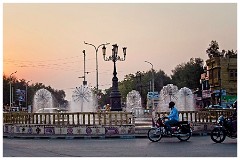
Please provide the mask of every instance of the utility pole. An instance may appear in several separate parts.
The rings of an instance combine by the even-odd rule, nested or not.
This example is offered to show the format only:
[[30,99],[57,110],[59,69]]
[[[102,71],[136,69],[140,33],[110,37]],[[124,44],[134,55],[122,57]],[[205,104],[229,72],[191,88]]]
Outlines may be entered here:
[[10,74],[10,109],[9,107],[11,113],[12,108],[13,96],[13,92],[11,82],[12,84],[12,75],[18,72],[16,71]]
[[152,108],[155,109],[154,100],[155,95],[154,90],[154,75],[153,64],[151,62],[145,61],[143,61],[150,64],[151,65],[152,77],[152,95],[153,93],[152,102]]
[[86,73],[88,74],[90,72],[86,72],[86,71],[85,68],[86,70],[85,62],[85,58],[86,54],[85,56],[85,50],[83,50],[84,58],[84,76],[80,77],[77,78],[83,78],[84,80],[83,81],[83,85],[87,85],[86,77]]
[[28,110],[28,97],[27,99],[28,93],[28,83],[32,81],[32,80],[28,81],[27,80],[26,85],[25,98],[26,100],[26,107]]

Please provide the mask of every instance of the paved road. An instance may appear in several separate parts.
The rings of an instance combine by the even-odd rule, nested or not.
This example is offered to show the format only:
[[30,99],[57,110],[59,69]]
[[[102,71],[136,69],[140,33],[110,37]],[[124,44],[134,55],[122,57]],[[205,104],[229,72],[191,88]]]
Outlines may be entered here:
[[111,139],[44,139],[13,139],[3,138],[3,157],[237,157],[237,140],[228,138],[221,144],[217,144],[212,141],[209,136],[194,136],[187,142],[181,142],[176,138],[164,138],[159,142],[151,142],[146,138],[120,139],[115,138]]

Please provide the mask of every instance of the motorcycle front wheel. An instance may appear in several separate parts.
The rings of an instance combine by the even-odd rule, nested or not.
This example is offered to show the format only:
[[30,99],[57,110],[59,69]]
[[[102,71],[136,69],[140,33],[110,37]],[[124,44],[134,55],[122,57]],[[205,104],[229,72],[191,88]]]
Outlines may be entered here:
[[189,131],[186,133],[181,133],[176,137],[181,141],[185,141],[189,140],[192,135],[192,132],[190,128]]
[[162,137],[160,128],[151,128],[150,130],[149,128],[148,135],[148,139],[153,142],[158,142]]
[[211,132],[211,138],[214,142],[219,143],[223,142],[225,140],[226,136],[225,131],[221,128],[214,128]]

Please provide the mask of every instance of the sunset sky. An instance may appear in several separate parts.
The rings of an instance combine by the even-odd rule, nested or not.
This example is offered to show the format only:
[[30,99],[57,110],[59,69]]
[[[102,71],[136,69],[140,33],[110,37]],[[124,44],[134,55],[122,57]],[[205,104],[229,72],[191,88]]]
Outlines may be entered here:
[[[32,80],[30,84],[39,82],[58,90],[64,90],[67,95],[66,99],[71,100],[72,93],[75,87],[82,85],[83,79],[77,78],[83,75],[83,55],[82,50],[86,50],[86,71],[91,72],[86,76],[89,86],[96,86],[96,57],[94,47],[84,44],[84,40],[97,46],[103,43],[110,42],[107,46],[107,55],[111,54],[112,45],[116,43],[119,45],[119,55],[123,56],[122,47],[127,47],[127,52],[126,61],[122,62],[117,62],[117,69],[119,81],[122,81],[125,75],[139,71],[147,71],[151,69],[151,65],[143,61],[148,61],[152,63],[155,70],[163,70],[169,77],[172,73],[172,70],[179,64],[187,62],[192,58],[201,58],[205,61],[207,58],[206,50],[212,40],[216,40],[219,44],[220,50],[237,50],[237,3],[228,4],[224,3],[195,3],[191,4],[183,3],[173,3],[169,4],[163,3],[133,3],[117,4],[103,3],[99,4],[93,3],[89,4],[85,3],[64,3],[43,4],[37,3],[33,4],[23,3],[16,4],[12,3],[3,3],[3,73],[9,76],[12,72],[18,71],[15,75],[18,79]],[[99,89],[105,89],[111,86],[113,67],[113,62],[107,62],[103,60],[102,50],[100,46],[98,53]]]

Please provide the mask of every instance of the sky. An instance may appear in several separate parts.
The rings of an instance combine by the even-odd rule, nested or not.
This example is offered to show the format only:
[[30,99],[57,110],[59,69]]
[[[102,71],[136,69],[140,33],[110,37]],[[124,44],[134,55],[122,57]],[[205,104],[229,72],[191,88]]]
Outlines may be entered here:
[[[96,55],[94,47],[84,44],[84,41],[92,44],[97,47],[101,44],[108,42],[107,49],[107,56],[111,55],[112,44],[119,45],[118,56],[123,57],[122,47],[127,47],[126,61],[117,61],[117,77],[121,82],[126,74],[134,74],[138,71],[149,71],[152,66],[144,61],[147,61],[153,64],[153,68],[157,71],[162,70],[169,76],[177,65],[188,62],[192,58],[202,58],[204,61],[208,59],[206,50],[213,39],[219,43],[220,50],[237,50],[237,3],[123,3],[31,3],[3,3],[3,74],[9,76],[12,72],[18,71],[13,75],[20,79],[31,80],[29,84],[38,82],[56,89],[65,91],[67,100],[71,100],[74,89],[82,84],[83,78],[77,78],[83,76],[84,69],[83,50],[86,52],[86,71],[91,73],[86,75],[86,79],[90,87],[96,87]],[[113,62],[103,60],[102,47],[100,47],[97,54],[98,64],[98,77],[99,89],[105,89],[111,86],[113,74]]]

